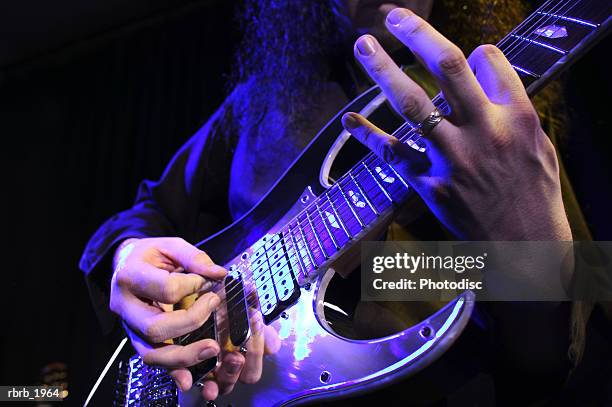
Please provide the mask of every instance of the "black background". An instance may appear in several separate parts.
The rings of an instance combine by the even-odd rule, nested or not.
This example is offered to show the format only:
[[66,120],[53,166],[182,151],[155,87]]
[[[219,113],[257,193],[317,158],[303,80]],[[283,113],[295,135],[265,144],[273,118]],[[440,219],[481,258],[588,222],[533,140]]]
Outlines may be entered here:
[[[64,6],[54,2],[45,8],[1,5],[14,13],[2,14],[12,24],[0,24],[0,64],[0,139],[2,143],[2,207],[3,221],[2,322],[0,326],[0,384],[37,384],[42,366],[53,361],[64,361],[69,367],[70,399],[80,403],[112,350],[104,340],[92,309],[82,275],[76,264],[89,237],[106,218],[130,205],[141,178],[157,178],[177,148],[199,128],[228,92],[225,85],[235,47],[241,36],[234,16],[235,2],[211,1],[157,1],[145,6],[142,2],[133,3],[130,9],[111,9],[116,2],[87,15],[84,20],[74,16],[58,20]],[[604,62],[610,54],[610,38],[596,47],[565,75],[572,127],[562,152],[580,201],[596,239],[612,241],[610,183],[612,153],[607,144],[611,135],[609,105],[610,86],[609,69]],[[54,24],[43,24],[53,17]]]

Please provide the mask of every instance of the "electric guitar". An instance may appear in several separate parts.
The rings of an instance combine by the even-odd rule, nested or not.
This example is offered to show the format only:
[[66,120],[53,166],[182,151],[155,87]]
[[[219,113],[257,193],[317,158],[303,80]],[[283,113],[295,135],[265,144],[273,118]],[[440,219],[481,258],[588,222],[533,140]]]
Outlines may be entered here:
[[[416,374],[444,354],[466,327],[474,306],[474,293],[467,291],[415,324],[374,338],[361,338],[341,332],[338,321],[349,320],[353,313],[327,296],[336,269],[346,266],[361,240],[374,237],[387,226],[399,208],[414,195],[414,191],[398,172],[371,153],[366,154],[344,175],[332,181],[329,175],[332,162],[349,137],[339,121],[344,112],[357,111],[379,124],[381,119],[394,121],[395,137],[423,152],[424,147],[413,124],[392,119],[379,88],[373,87],[351,102],[325,126],[255,207],[235,222],[197,245],[228,270],[228,276],[215,290],[225,299],[220,309],[199,329],[174,341],[182,344],[208,337],[217,339],[222,346],[239,350],[253,332],[249,320],[251,308],[259,310],[265,323],[275,327],[281,341],[279,352],[263,357],[263,378],[255,385],[237,384],[233,392],[216,400],[218,406],[269,406],[294,405],[361,394]],[[612,26],[612,0],[548,0],[497,44],[511,63],[532,96],[607,34]],[[164,370],[145,365],[124,338],[93,388],[85,404],[97,406],[96,396],[114,386],[111,379],[118,372],[119,379],[115,389],[117,406],[190,406],[203,404],[198,387],[182,394]],[[214,358],[192,368],[194,382],[201,381],[219,362]],[[443,100],[439,94],[434,101],[437,106]]]

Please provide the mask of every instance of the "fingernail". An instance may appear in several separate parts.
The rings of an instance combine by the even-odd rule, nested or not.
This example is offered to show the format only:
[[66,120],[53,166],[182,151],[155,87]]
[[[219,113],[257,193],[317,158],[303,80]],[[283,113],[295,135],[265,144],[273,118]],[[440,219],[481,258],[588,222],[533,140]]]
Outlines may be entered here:
[[375,45],[373,40],[370,36],[366,35],[359,38],[356,43],[356,46],[359,53],[364,56],[370,56],[374,54],[376,50]]
[[211,290],[214,284],[214,282],[210,280],[204,279],[204,281],[200,288],[198,289],[198,293],[205,293]]
[[226,269],[223,266],[215,265],[215,272],[223,276],[227,275],[228,273]]
[[348,129],[346,130],[351,130],[356,128],[360,125],[357,119],[354,114],[354,113],[350,112],[343,114],[342,120],[343,126]]
[[216,348],[205,348],[198,356],[199,361],[204,361],[210,359],[218,355]]
[[225,370],[229,375],[233,375],[238,374],[242,366],[242,364],[238,363],[228,363]]
[[209,308],[214,309],[216,309],[220,303],[220,299],[217,295],[213,295],[208,302]]
[[387,14],[387,22],[392,25],[394,26],[398,26],[403,19],[413,14],[412,12],[406,9],[402,8],[396,8]]

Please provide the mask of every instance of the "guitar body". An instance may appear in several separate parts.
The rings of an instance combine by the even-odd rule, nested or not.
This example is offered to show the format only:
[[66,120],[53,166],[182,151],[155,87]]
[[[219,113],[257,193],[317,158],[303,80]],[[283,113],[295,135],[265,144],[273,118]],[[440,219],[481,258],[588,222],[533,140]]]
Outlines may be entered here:
[[[474,306],[472,292],[466,292],[416,325],[390,333],[388,326],[379,330],[386,333],[380,338],[359,338],[353,333],[348,337],[341,331],[334,330],[333,315],[348,320],[353,317],[355,301],[347,308],[345,299],[335,298],[342,289],[330,296],[328,289],[335,273],[333,266],[347,257],[349,247],[338,254],[330,267],[305,281],[292,280],[297,294],[291,296],[292,305],[280,313],[271,324],[278,333],[282,345],[277,353],[264,356],[262,379],[255,385],[237,384],[233,392],[216,400],[218,406],[256,406],[291,405],[350,396],[373,390],[414,374],[441,356],[452,344],[466,326]],[[341,125],[340,118],[345,111],[358,111],[367,116],[378,114],[388,121],[398,121],[383,104],[385,100],[378,88],[374,87],[352,102],[322,130],[257,205],[237,221],[197,245],[225,268],[246,266],[263,236],[273,236],[279,229],[326,189],[327,173],[334,158],[348,137]],[[161,370],[144,366],[130,346],[126,346],[113,362],[103,380],[95,390],[90,405],[97,405],[96,394],[107,391],[119,365],[123,367],[119,388],[115,392],[120,403],[135,405],[172,405],[177,399],[181,407],[203,404],[199,389],[194,386],[191,391],[179,394],[171,379]],[[381,214],[382,226],[387,226],[390,214]],[[352,289],[351,297],[359,296],[358,290]],[[351,247],[358,248],[358,238]],[[146,390],[146,398],[138,393]]]
[[[327,287],[334,273],[331,269],[308,291],[304,289],[296,305],[286,311],[286,315],[271,323],[279,335],[281,342],[280,350],[275,354],[265,356],[263,362],[263,374],[260,381],[254,385],[238,384],[228,396],[220,396],[216,401],[216,406],[284,406],[306,404],[320,401],[353,396],[374,390],[417,373],[442,355],[453,343],[466,326],[473,308],[473,295],[469,293],[464,294],[418,325],[386,337],[367,340],[351,339],[340,336],[327,321],[324,309],[329,302],[325,297]],[[191,406],[202,405],[199,388],[194,388],[180,397],[180,406]]]
[[[326,307],[342,313],[334,298],[329,298],[327,289],[335,272],[331,268],[303,289],[296,304],[286,310],[272,325],[279,334],[281,345],[279,352],[264,357],[262,379],[255,385],[237,384],[233,392],[216,400],[217,406],[266,406],[295,405],[326,399],[345,397],[369,391],[414,374],[441,356],[451,345],[466,326],[473,308],[473,294],[468,291],[417,325],[385,337],[374,339],[350,339],[335,331],[326,316]],[[368,117],[374,114],[385,115],[385,121],[394,120],[384,108],[384,98],[376,87],[363,94],[344,109],[318,134],[293,164],[256,206],[241,219],[198,245],[219,263],[235,263],[263,235],[273,235],[290,219],[311,203],[326,187],[321,170],[332,166],[326,160],[335,155],[346,135],[339,119],[347,111],[359,111]],[[181,406],[201,405],[201,398],[199,388],[180,396]]]

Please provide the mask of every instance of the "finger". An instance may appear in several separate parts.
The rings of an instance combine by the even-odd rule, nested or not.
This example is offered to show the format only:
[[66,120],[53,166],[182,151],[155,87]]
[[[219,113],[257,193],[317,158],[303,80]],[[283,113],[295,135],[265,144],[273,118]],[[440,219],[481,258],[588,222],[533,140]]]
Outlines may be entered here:
[[138,352],[142,355],[144,363],[152,366],[156,366],[168,369],[176,369],[189,367],[212,358],[218,355],[220,351],[218,344],[212,339],[204,339],[184,346],[178,345],[164,345],[158,348],[142,349],[143,353]]
[[404,73],[388,55],[373,36],[369,35],[364,35],[357,40],[355,44],[354,51],[356,57],[364,67],[370,76],[381,88],[397,112],[398,112],[407,119],[414,122],[419,122],[425,118],[434,108],[434,106],[423,89]]
[[490,101],[497,104],[509,104],[519,102],[528,102],[529,98],[521,81],[517,73],[505,56],[496,46],[488,44],[477,47],[468,58],[468,62],[475,73],[477,79]]
[[278,333],[274,327],[270,326],[264,326],[264,338],[265,336],[264,345],[264,354],[273,354],[277,353],[280,349],[281,343]]
[[253,335],[258,334],[262,336],[263,342],[263,351],[264,355],[275,354],[280,349],[281,343],[278,333],[274,327],[269,325],[264,324],[262,313],[254,307],[249,309],[251,317],[251,327]]
[[240,375],[245,362],[244,356],[237,352],[232,352],[224,355],[221,365],[216,373],[216,377],[219,388],[219,394],[224,395],[230,393],[233,389]]
[[207,321],[212,311],[216,309],[220,303],[220,299],[215,293],[208,293],[201,296],[187,309],[182,309],[169,312],[163,312],[157,308],[144,303],[135,297],[126,297],[120,314],[125,321],[132,327],[138,331],[145,339],[154,344],[163,342],[191,332],[200,327]]
[[470,69],[465,57],[459,48],[434,29],[431,25],[408,9],[396,8],[388,14],[386,22],[387,28],[417,56],[434,76],[443,92],[446,100],[450,104],[454,117],[459,117],[463,119],[476,118],[484,105],[488,103],[487,97]]
[[193,379],[191,373],[185,368],[180,368],[178,369],[173,369],[168,371],[170,375],[175,381],[175,382],[181,391],[187,391],[191,388],[193,383]]
[[219,393],[219,387],[217,383],[213,380],[207,380],[203,383],[202,394],[204,400],[210,401],[214,400],[218,397]]
[[165,255],[171,258],[185,268],[189,272],[198,274],[211,279],[219,280],[226,276],[226,271],[223,267],[216,265],[204,251],[200,250],[183,239],[179,238],[165,238],[162,251]]
[[246,345],[247,351],[245,357],[245,362],[239,378],[242,382],[249,384],[256,383],[261,378],[264,352],[264,327],[261,315],[258,311],[252,314],[251,320],[252,334]]
[[371,123],[361,115],[352,112],[345,114],[342,118],[343,125],[347,131],[372,151],[379,157],[391,165],[396,166],[401,166],[407,170],[407,176],[412,177],[416,175],[426,167],[426,155],[420,153],[408,145],[389,135]]
[[137,296],[146,298],[168,304],[175,304],[188,295],[204,290],[206,285],[212,285],[212,282],[205,280],[202,276],[192,273],[172,273],[155,267],[145,262],[142,262],[135,267],[131,267],[118,277],[117,283],[122,287],[126,287]]

